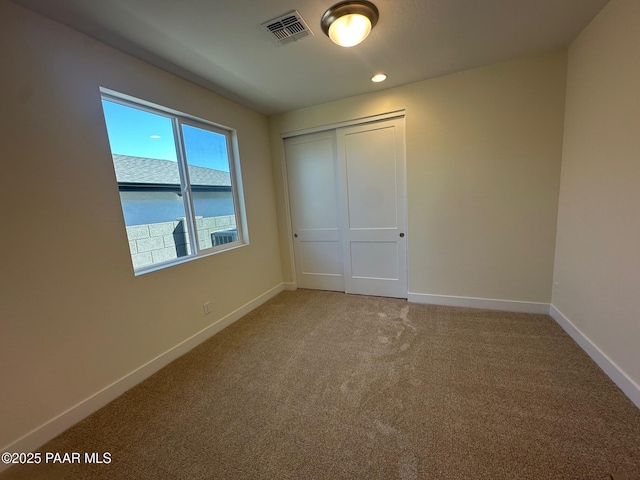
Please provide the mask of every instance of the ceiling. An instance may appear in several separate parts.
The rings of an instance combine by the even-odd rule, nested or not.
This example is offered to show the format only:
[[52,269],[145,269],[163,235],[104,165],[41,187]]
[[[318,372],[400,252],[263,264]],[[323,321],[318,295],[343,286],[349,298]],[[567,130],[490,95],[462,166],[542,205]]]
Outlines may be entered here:
[[[17,3],[265,114],[275,114],[342,98],[415,82],[522,56],[567,47],[609,0],[373,0],[380,12],[379,23],[363,43],[351,48],[343,48],[332,43],[320,30],[320,17],[336,0],[11,0]],[[297,10],[313,32],[312,36],[280,47],[259,25],[292,10]],[[388,74],[388,80],[378,85],[370,81],[371,76],[379,71]]]

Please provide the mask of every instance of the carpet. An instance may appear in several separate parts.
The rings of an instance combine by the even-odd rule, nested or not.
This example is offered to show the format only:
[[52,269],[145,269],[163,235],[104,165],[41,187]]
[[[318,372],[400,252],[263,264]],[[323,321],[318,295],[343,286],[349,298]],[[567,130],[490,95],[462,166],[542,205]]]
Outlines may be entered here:
[[110,464],[75,463],[16,466],[0,474],[0,479],[438,479],[607,479],[613,473],[640,480],[640,411],[549,316],[414,304],[402,300],[299,289],[293,292],[283,292],[42,447],[39,452],[109,452]]

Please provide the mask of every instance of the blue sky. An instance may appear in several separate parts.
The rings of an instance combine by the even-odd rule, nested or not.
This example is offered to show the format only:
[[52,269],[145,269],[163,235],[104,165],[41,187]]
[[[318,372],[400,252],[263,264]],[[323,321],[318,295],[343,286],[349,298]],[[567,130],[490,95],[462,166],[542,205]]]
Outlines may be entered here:
[[[176,161],[176,152],[171,118],[166,117],[109,101],[103,99],[103,106],[112,153],[126,155]],[[229,171],[226,141],[225,136],[217,133],[183,124],[183,137],[185,142],[188,164]]]

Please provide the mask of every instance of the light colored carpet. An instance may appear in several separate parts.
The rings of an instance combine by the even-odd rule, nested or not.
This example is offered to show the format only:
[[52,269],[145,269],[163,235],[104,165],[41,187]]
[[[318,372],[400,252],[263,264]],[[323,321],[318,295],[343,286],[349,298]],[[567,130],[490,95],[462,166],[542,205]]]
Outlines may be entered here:
[[14,467],[0,475],[0,479],[468,479],[606,479],[610,473],[622,473],[630,479],[640,479],[640,412],[550,317],[413,304],[400,300],[318,291],[301,290],[282,293],[38,450],[44,452],[111,452],[110,465],[45,465]]

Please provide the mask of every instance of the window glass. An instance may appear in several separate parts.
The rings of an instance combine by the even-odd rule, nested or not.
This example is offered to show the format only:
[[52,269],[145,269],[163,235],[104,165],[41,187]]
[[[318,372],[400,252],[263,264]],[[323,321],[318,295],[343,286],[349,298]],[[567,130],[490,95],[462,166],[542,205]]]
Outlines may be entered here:
[[194,211],[196,218],[197,236],[200,249],[208,249],[237,240],[237,235],[234,199],[232,188],[232,178],[228,152],[227,136],[213,130],[182,124],[182,131],[186,160],[189,172],[189,177],[193,198]]
[[242,243],[238,228],[237,194],[230,131],[187,117],[105,95],[102,102],[133,266],[136,272],[144,272],[163,265],[169,265],[183,257],[200,255],[204,252],[216,252]]

